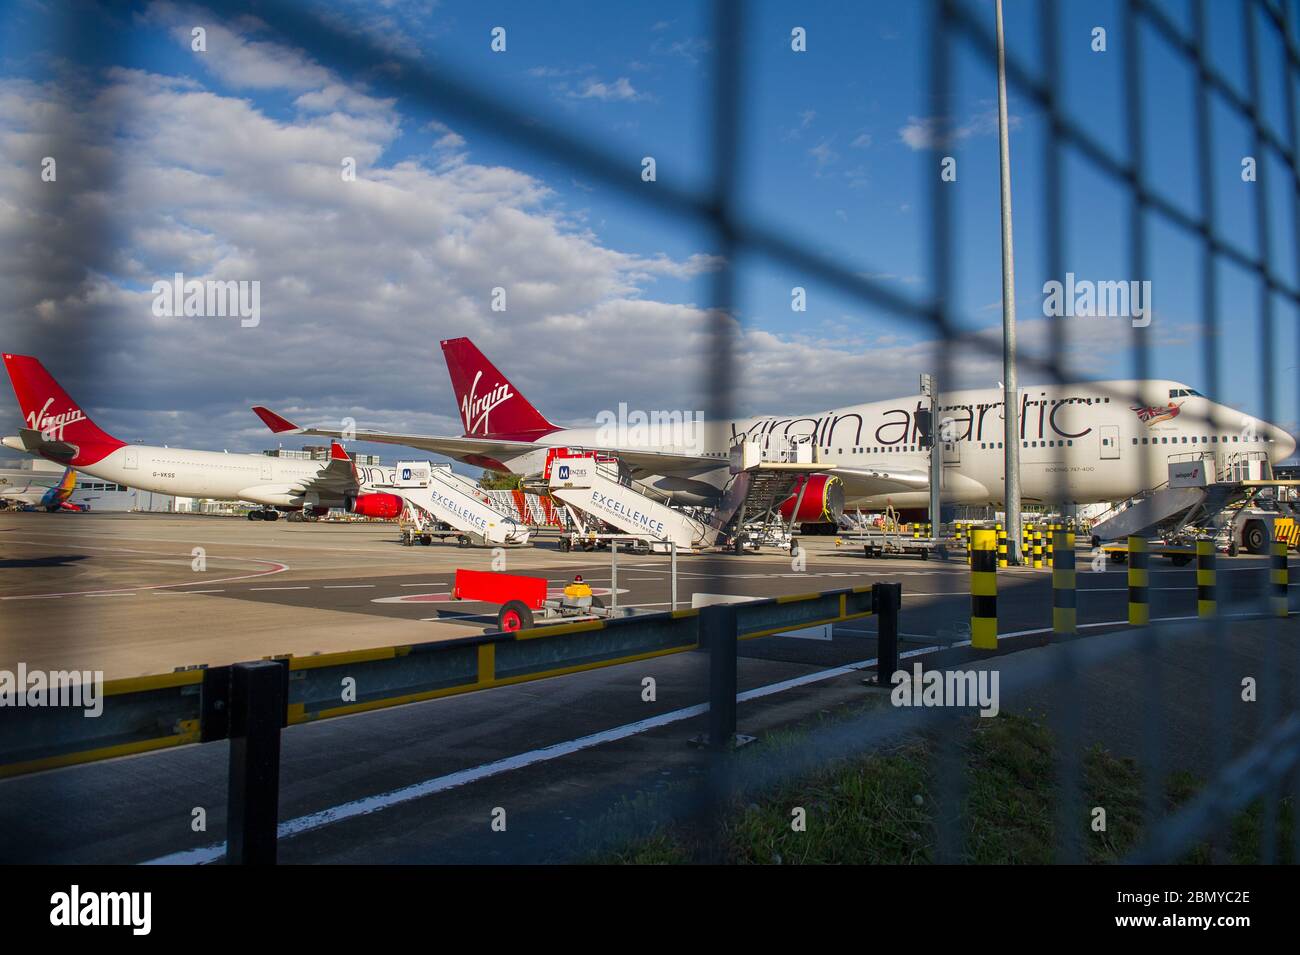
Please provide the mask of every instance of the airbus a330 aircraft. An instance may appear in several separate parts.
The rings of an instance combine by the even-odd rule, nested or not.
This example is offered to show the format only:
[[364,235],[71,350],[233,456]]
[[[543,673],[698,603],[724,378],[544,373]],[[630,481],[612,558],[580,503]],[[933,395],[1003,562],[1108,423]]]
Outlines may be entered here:
[[[367,496],[361,490],[351,461],[340,445],[332,445],[330,459],[325,463],[283,459],[266,456],[127,444],[101,430],[58,384],[36,358],[5,353],[3,359],[26,423],[17,436],[3,438],[4,446],[40,456],[110,482],[175,496],[249,502],[263,506],[249,513],[250,519],[276,519],[279,511],[303,510],[320,516],[331,507],[365,508]],[[374,515],[392,517],[397,514],[384,513]]]
[[[686,441],[609,441],[610,428],[562,428],[547,420],[466,337],[441,342],[465,429],[460,438],[361,430],[348,436],[363,441],[402,445],[451,457],[473,465],[526,475],[542,473],[549,453],[558,448],[604,451],[617,457],[638,480],[672,496],[676,504],[715,504],[729,480],[730,450],[739,440],[809,444],[808,488],[797,521],[825,520],[827,494],[837,478],[848,506],[922,508],[928,503],[927,399],[919,395],[837,408],[814,415],[748,418],[724,423],[702,423]],[[1125,500],[1165,481],[1169,458],[1201,451],[1214,456],[1218,466],[1251,456],[1274,463],[1289,457],[1296,441],[1277,425],[1254,421],[1174,380],[1114,380],[1019,389],[1021,485],[1024,502],[1085,503]],[[1003,392],[997,388],[943,393],[939,410],[944,502],[1000,505],[1004,476]],[[254,409],[274,432],[340,437],[343,432],[326,428],[303,428],[260,406]]]

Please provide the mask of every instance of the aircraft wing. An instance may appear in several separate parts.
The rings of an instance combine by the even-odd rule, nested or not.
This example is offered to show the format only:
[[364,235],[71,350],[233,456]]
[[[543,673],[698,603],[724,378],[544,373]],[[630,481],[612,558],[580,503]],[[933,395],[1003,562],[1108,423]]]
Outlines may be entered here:
[[314,477],[301,483],[300,491],[304,493],[314,491],[324,497],[335,496],[343,496],[358,491],[359,485],[354,463],[340,444],[336,441],[331,441],[330,457],[326,466],[320,469]]
[[[302,428],[266,407],[256,406],[252,409],[275,434],[299,434],[404,446],[462,460],[486,458],[502,461],[547,447],[533,442],[492,438],[415,435],[359,429],[345,433],[341,430],[315,427]],[[585,447],[580,450],[607,452],[616,456],[633,468],[654,474],[709,470],[727,465],[724,459],[670,452],[628,449]]]
[[358,429],[346,432],[336,429],[297,426],[282,416],[264,407],[254,406],[253,410],[275,434],[300,434],[333,438],[337,440],[350,440],[400,445],[457,458],[474,455],[495,456],[501,455],[513,456],[535,450],[539,447],[531,442],[481,438],[416,435]]
[[877,467],[867,465],[850,467],[826,463],[781,463],[765,462],[760,466],[763,471],[797,474],[829,474],[838,477],[844,484],[848,493],[853,496],[863,496],[908,491],[923,490],[929,486],[929,474],[922,469],[899,468],[883,464]]
[[879,467],[865,466],[823,468],[826,472],[837,476],[844,484],[846,495],[850,497],[868,496],[924,490],[929,487],[929,475],[925,470],[892,467],[883,464]]

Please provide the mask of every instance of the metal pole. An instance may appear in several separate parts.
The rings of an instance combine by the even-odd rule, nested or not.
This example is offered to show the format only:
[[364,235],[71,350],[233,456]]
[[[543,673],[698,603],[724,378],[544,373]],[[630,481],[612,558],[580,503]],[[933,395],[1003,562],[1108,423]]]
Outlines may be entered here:
[[929,509],[930,535],[933,539],[938,537],[941,523],[941,467],[942,457],[938,394],[939,386],[936,376],[922,375],[923,391],[930,397],[929,472]]
[[677,550],[675,542],[670,542],[670,565],[671,587],[671,603],[670,610],[675,611],[677,608],[678,594],[677,585],[678,581],[677,574]]
[[701,643],[708,648],[710,659],[710,678],[708,724],[708,746],[715,750],[727,750],[731,748],[736,734],[737,716],[736,712],[738,637],[737,613],[734,605],[718,604],[701,608],[699,620]]
[[611,597],[610,610],[617,609],[618,592],[617,569],[618,540],[612,538],[611,542]]
[[878,618],[877,676],[876,683],[880,686],[891,686],[894,673],[898,670],[898,645],[899,611],[901,604],[901,583],[873,583],[872,588],[872,611]]
[[1019,400],[1016,370],[1015,339],[1015,304],[1010,171],[1002,0],[996,0],[996,14],[1001,197],[1001,230],[1003,281],[1003,343],[1004,427],[1004,496],[1010,563],[1018,566],[1021,534],[1021,500],[1019,474]]
[[235,664],[231,669],[230,730],[227,823],[227,863],[232,864],[275,864],[277,857],[278,797],[280,766],[280,734],[286,711],[285,665],[272,661]]

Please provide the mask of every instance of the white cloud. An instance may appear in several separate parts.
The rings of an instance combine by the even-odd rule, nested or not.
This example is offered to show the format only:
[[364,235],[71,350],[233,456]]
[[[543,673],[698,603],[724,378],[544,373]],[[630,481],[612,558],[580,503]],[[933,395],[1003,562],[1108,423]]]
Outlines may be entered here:
[[819,177],[827,167],[838,161],[840,155],[831,147],[834,137],[821,140],[816,146],[810,148],[807,152],[815,161],[815,172]]
[[[9,251],[0,262],[0,318],[9,334],[6,347],[39,354],[106,426],[123,437],[184,446],[254,449],[275,444],[246,407],[263,402],[309,421],[354,417],[359,424],[441,434],[460,430],[437,342],[468,334],[546,413],[562,423],[583,420],[624,400],[634,407],[703,408],[711,376],[710,328],[717,319],[701,304],[655,300],[655,282],[689,282],[720,265],[710,254],[633,253],[608,246],[538,178],[510,167],[417,154],[390,155],[406,126],[431,134],[444,149],[464,150],[464,137],[439,122],[405,117],[394,103],[357,88],[300,54],[254,40],[229,25],[208,36],[238,51],[262,89],[288,93],[290,108],[271,114],[243,95],[224,95],[204,83],[227,82],[218,69],[178,78],[138,70],[112,69],[98,92],[85,96],[19,79],[0,80],[0,161],[10,170],[36,170],[43,155],[60,155],[58,185],[19,174],[0,178],[0,239]],[[737,323],[738,408],[747,412],[790,412],[913,391],[915,370],[931,366],[932,345],[828,328],[791,338]],[[190,278],[260,280],[262,321],[256,329],[223,319],[158,319],[151,314],[151,284],[180,270]],[[506,288],[508,311],[490,311],[491,291]],[[357,159],[357,182],[340,176],[343,157]],[[866,394],[861,371],[868,354],[874,371]],[[998,366],[980,359],[969,363],[975,375]],[[816,161],[834,161],[828,140]],[[11,402],[0,413],[17,420]]]
[[620,77],[612,83],[606,83],[593,78],[588,78],[580,90],[569,94],[575,98],[590,99],[598,99],[604,101],[625,101],[639,99],[640,95],[626,77]]
[[[900,129],[899,138],[913,150],[924,150],[950,148],[960,142],[974,136],[996,134],[998,127],[998,115],[996,109],[986,109],[972,116],[966,123],[955,124],[950,117],[909,117],[909,122]],[[1020,127],[1020,118],[1012,113],[1008,118],[1008,127],[1011,131]]]

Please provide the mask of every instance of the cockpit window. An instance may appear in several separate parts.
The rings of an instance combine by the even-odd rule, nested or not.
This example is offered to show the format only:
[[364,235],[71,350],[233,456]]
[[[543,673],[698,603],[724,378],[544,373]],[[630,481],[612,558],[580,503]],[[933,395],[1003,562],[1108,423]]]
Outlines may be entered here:
[[1188,388],[1178,388],[1169,390],[1169,398],[1188,397],[1204,397],[1198,391]]

